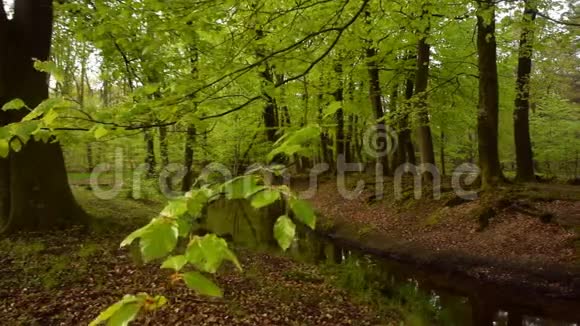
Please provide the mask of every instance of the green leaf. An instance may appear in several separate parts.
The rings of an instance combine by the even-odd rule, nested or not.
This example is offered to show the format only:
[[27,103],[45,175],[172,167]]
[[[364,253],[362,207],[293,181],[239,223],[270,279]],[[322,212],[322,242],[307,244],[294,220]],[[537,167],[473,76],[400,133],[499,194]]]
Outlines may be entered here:
[[121,242],[120,246],[121,248],[129,245],[135,240],[143,235],[154,222],[157,219],[153,219],[150,223],[134,231],[130,234]]
[[254,208],[258,209],[272,204],[279,200],[281,197],[279,192],[275,190],[267,189],[264,190],[257,193],[252,197],[251,204]]
[[64,72],[53,62],[51,61],[47,61],[35,60],[34,63],[34,67],[36,70],[50,74],[56,81],[61,82],[64,80],[64,76],[65,76]]
[[294,213],[297,219],[312,229],[316,228],[315,227],[316,221],[316,216],[314,211],[310,204],[306,201],[297,199],[290,199],[290,207]]
[[187,258],[183,255],[177,255],[179,256],[174,256],[170,257],[164,261],[161,267],[163,269],[172,269],[176,271],[178,271],[182,269],[185,265],[187,262]]
[[226,194],[227,199],[243,199],[257,192],[257,191],[263,187],[259,185],[258,186],[256,176],[250,175],[235,178],[230,181],[226,182],[223,187]]
[[274,235],[279,245],[284,251],[288,249],[292,243],[294,239],[295,235],[295,225],[289,217],[285,215],[279,217],[276,222],[274,226]]
[[25,103],[20,99],[14,99],[3,105],[2,109],[3,111],[14,110],[19,110],[27,107]]
[[168,300],[163,296],[158,296],[160,295],[153,297],[153,303],[147,303],[147,300],[144,307],[146,310],[151,311],[156,310],[162,307],[167,304]]
[[138,298],[132,295],[125,295],[122,299],[110,306],[105,310],[98,315],[88,326],[95,326],[100,324],[110,319],[121,309],[127,304],[137,304]]
[[94,131],[94,135],[96,139],[99,139],[107,135],[109,132],[103,125],[99,125]]
[[46,114],[44,115],[43,120],[45,124],[49,125],[53,123],[59,115],[58,114],[56,111],[57,110],[51,110]]
[[7,157],[10,151],[10,147],[9,143],[7,139],[0,139],[0,157],[5,158]]
[[170,253],[176,247],[178,236],[178,229],[176,221],[168,221],[165,219],[158,219],[157,222],[152,224],[140,237],[140,247],[144,262],[148,262],[155,259],[163,257]]
[[172,218],[178,218],[184,215],[188,210],[188,202],[187,198],[180,198],[175,200],[171,200],[162,211],[159,215]]
[[51,134],[50,132],[46,130],[39,129],[33,133],[33,136],[35,140],[40,142],[41,141],[45,143],[48,143],[49,139],[50,141]]
[[222,297],[223,295],[221,290],[215,283],[198,272],[188,272],[183,275],[183,278],[187,286],[191,289],[197,292],[198,294],[215,297]]
[[[60,108],[66,108],[66,109],[75,107],[75,104],[73,102],[66,100],[62,98],[50,98],[45,100],[41,103],[23,118],[23,121],[31,121],[43,115],[43,114],[47,114],[52,111],[55,112],[51,114],[58,114],[55,109]],[[49,122],[52,118],[56,118],[54,115],[53,117],[49,117]],[[46,120],[46,116],[42,119]]]
[[90,324],[89,322],[89,326],[95,326],[100,324],[106,321],[116,312],[124,305],[124,302],[121,300],[110,306],[104,311],[99,314]]
[[195,218],[199,218],[202,214],[204,208],[207,204],[208,199],[208,195],[206,189],[197,189],[191,191],[186,194],[187,202],[187,210],[191,216]]
[[13,151],[16,152],[20,152],[22,148],[22,142],[17,138],[11,140],[10,145]]
[[121,306],[110,318],[107,323],[108,326],[124,326],[129,325],[130,322],[134,320],[141,308],[142,304],[136,302],[134,303],[127,303]]
[[331,103],[330,103],[326,110],[325,109],[325,113],[324,117],[329,117],[327,116],[333,115],[340,109],[342,108],[343,104],[341,101],[335,101]]
[[182,218],[177,220],[178,228],[180,237],[184,238],[188,236],[193,226],[193,224],[190,219],[186,219]]
[[188,261],[202,271],[210,273],[215,273],[221,265],[224,260],[228,260],[235,264],[237,268],[241,270],[241,266],[235,255],[230,250],[226,241],[214,234],[209,234],[203,237],[194,237],[190,242],[186,250],[186,256]]
[[39,129],[39,121],[21,121],[23,122],[16,123],[11,125],[12,133],[20,138],[20,139],[25,145],[34,133]]
[[159,85],[157,84],[149,84],[145,86],[144,86],[142,90],[146,95],[150,95],[153,94],[158,91],[159,87]]

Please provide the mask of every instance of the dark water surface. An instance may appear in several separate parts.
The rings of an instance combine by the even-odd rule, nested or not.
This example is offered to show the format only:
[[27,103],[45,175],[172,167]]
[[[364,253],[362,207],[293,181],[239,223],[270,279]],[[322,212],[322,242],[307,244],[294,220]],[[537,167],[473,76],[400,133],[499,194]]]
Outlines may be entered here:
[[[370,284],[350,284],[356,286],[373,286],[386,297],[393,297],[403,289],[425,299],[431,310],[436,313],[441,325],[510,325],[536,325],[559,326],[580,325],[580,302],[553,298],[520,289],[480,283],[477,280],[420,268],[360,252],[341,245],[329,238],[321,236],[298,226],[298,237],[286,254],[298,260],[318,264],[332,264],[338,271],[356,266],[364,275],[363,281]],[[282,212],[281,208],[254,209],[245,201],[214,202],[209,208],[205,227],[221,235],[230,235],[236,245],[255,249],[278,250],[272,231],[276,219]]]

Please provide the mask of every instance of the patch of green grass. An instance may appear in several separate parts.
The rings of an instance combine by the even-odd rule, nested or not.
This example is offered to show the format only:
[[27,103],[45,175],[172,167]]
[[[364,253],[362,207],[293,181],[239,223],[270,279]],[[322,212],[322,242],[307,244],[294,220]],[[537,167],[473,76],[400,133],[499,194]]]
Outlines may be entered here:
[[431,325],[438,320],[439,314],[431,299],[418,290],[415,284],[411,283],[402,285],[393,282],[381,268],[371,261],[360,257],[350,258],[338,265],[324,265],[323,273],[335,287],[344,289],[360,303],[372,306],[384,318],[405,320],[404,325]]

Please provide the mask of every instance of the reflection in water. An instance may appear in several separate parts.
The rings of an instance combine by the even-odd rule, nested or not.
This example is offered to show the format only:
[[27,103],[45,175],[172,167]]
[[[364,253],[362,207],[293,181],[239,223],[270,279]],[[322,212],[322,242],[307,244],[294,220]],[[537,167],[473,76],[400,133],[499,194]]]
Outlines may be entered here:
[[[321,237],[303,227],[297,226],[297,237],[287,254],[298,260],[318,264],[322,263],[341,266],[338,269],[346,269],[355,266],[359,275],[354,286],[369,287],[373,286],[386,297],[403,297],[426,298],[430,312],[435,314],[437,322],[442,325],[505,326],[521,325],[532,326],[575,326],[580,324],[552,320],[530,316],[529,307],[524,314],[519,308],[501,306],[499,310],[496,298],[505,299],[506,293],[505,288],[490,292],[489,287],[484,284],[464,284],[448,275],[438,275],[434,272],[418,270],[413,267],[386,260],[339,247],[329,239]],[[219,201],[212,204],[208,209],[206,220],[202,226],[220,235],[231,235],[235,244],[249,248],[279,250],[273,235],[273,227],[277,217],[284,214],[284,207],[277,205],[259,210],[252,208],[247,201],[237,200],[233,201]],[[573,306],[569,316],[558,314],[556,319],[567,319],[579,312]],[[441,279],[444,279],[445,286],[441,288]],[[531,309],[532,313],[540,308],[544,306]],[[546,305],[552,304],[547,297]],[[437,282],[432,281],[437,277]]]

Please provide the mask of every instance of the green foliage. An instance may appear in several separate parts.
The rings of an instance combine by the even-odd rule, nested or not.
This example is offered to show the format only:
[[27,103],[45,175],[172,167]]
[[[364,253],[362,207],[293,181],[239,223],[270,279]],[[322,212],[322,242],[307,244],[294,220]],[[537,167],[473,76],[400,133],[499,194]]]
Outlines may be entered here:
[[135,319],[140,310],[144,309],[145,310],[152,311],[163,307],[167,302],[166,297],[160,296],[152,297],[145,293],[141,293],[137,295],[125,295],[122,299],[105,310],[94,320],[88,325],[95,326],[106,322],[107,325],[114,326],[125,326]]
[[[299,221],[314,228],[316,218],[313,209],[304,201],[296,199],[286,186],[270,186],[262,185],[261,179],[254,175],[244,175],[214,186],[204,185],[193,189],[181,197],[169,201],[160,213],[159,217],[154,218],[146,225],[128,235],[120,245],[125,248],[138,239],[140,252],[144,262],[166,257],[159,267],[175,271],[173,280],[183,280],[186,286],[201,295],[220,297],[224,294],[214,282],[203,274],[215,274],[224,262],[228,261],[242,271],[242,266],[224,239],[214,234],[208,234],[202,237],[191,234],[193,222],[201,217],[207,205],[221,197],[227,200],[250,200],[253,207],[260,208],[271,205],[280,200],[286,200]],[[137,296],[127,296],[103,312],[93,323],[97,324],[104,321],[120,323],[132,321],[143,306],[143,300],[145,293]],[[281,216],[276,222],[272,231],[281,248],[286,251],[291,245],[296,234],[295,225],[289,216]],[[176,247],[179,237],[190,239],[183,254],[171,255]],[[279,173],[274,166],[271,171]]]
[[221,289],[213,282],[198,272],[189,272],[182,275],[187,286],[195,291],[199,294],[214,297],[222,297],[223,295]]
[[295,236],[295,230],[296,226],[288,216],[280,216],[277,220],[274,226],[274,235],[280,246],[284,251],[290,247]]
[[265,189],[263,190],[258,192],[252,197],[251,204],[253,207],[257,209],[268,206],[272,204],[281,199],[281,197],[280,192],[279,192],[275,190]]
[[303,200],[295,199],[290,199],[290,207],[294,213],[297,219],[312,229],[316,228],[315,227],[316,221],[316,216],[314,211],[311,205],[307,201]]
[[25,103],[20,99],[13,99],[2,106],[2,110],[4,111],[15,110],[19,110],[27,107]]

